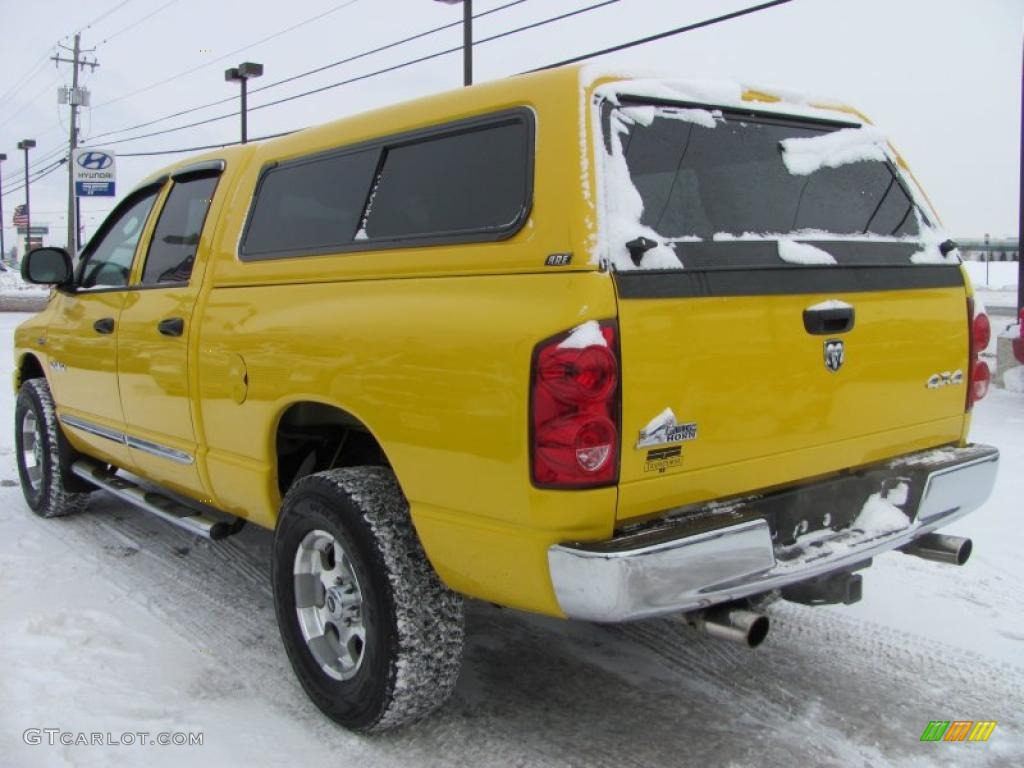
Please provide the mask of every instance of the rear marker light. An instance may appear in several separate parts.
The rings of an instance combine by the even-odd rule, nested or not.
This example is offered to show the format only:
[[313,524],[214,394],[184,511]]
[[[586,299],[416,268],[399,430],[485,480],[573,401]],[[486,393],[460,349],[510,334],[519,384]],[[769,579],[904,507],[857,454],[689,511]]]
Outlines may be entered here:
[[969,375],[966,405],[966,411],[970,411],[975,403],[984,398],[989,390],[991,378],[991,372],[986,362],[980,360],[980,355],[987,347],[991,340],[991,325],[987,315],[983,312],[975,313],[975,303],[973,298],[967,298],[967,307],[969,326]]
[[563,488],[595,487],[616,483],[618,473],[619,419],[618,389],[619,367],[616,355],[616,331],[614,323],[593,324],[580,346],[576,345],[577,332],[563,334],[540,343],[535,350],[531,381],[531,465],[534,484],[542,487]]
[[989,319],[986,314],[981,313],[974,316],[973,329],[975,348],[979,354],[987,348],[991,339],[991,325]]
[[986,362],[980,360],[975,362],[972,370],[971,381],[971,396],[974,402],[981,401],[987,394],[989,389],[991,378],[991,372]]

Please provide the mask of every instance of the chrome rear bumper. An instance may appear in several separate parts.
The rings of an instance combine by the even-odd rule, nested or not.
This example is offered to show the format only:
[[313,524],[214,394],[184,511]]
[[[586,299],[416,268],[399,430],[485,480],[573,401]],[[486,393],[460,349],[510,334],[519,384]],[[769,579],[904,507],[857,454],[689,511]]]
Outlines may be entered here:
[[[559,605],[567,617],[609,623],[694,610],[766,592],[832,572],[850,570],[877,555],[898,548],[970,512],[985,502],[993,489],[999,461],[998,449],[974,444],[965,448],[949,448],[909,455],[868,470],[872,478],[883,478],[878,491],[901,484],[900,498],[889,502],[905,513],[907,524],[867,530],[856,521],[841,530],[824,529],[802,536],[789,546],[775,545],[767,519],[755,517],[735,523],[737,509],[744,509],[744,501],[730,508],[731,519],[715,523],[716,509],[696,510],[677,520],[599,542],[564,543],[550,547],[548,555],[550,573]],[[757,499],[747,502],[748,515],[756,515]]]

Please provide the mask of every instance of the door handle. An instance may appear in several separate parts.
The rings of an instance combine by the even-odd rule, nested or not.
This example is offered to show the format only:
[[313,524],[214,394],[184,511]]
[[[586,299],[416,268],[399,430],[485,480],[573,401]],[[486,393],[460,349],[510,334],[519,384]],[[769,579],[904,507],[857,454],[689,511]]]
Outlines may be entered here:
[[806,331],[813,335],[830,335],[846,333],[853,329],[855,322],[855,311],[852,306],[840,307],[814,308],[805,309],[803,313],[803,320]]
[[176,318],[168,318],[160,321],[157,326],[159,333],[166,336],[175,337],[179,337],[183,335],[184,326],[184,322],[183,318],[178,317]]
[[96,332],[102,334],[111,334],[115,326],[114,318],[101,318],[94,322],[93,327]]

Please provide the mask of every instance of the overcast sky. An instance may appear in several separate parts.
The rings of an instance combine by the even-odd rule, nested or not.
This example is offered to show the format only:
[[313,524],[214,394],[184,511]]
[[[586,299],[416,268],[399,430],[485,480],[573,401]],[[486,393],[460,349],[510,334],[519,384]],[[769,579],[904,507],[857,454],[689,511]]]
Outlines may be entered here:
[[[795,0],[787,5],[606,57],[609,62],[675,71],[684,76],[761,83],[842,99],[861,108],[891,136],[921,180],[951,233],[958,236],[1016,236],[1019,209],[1022,37],[1024,33],[1024,0]],[[239,135],[238,117],[118,145],[109,142],[232,112],[238,102],[229,102],[143,128],[94,139],[90,138],[238,93],[237,85],[224,82],[222,70],[247,59],[265,64],[265,77],[252,83],[254,88],[461,18],[461,8],[427,0],[56,0],[0,0],[0,95],[0,150],[9,156],[2,168],[4,190],[21,183],[24,159],[15,144],[23,137],[38,140],[29,162],[58,156],[67,139],[67,108],[56,106],[57,87],[70,81],[70,67],[46,61],[57,41],[83,28],[83,45],[95,51],[101,67],[82,76],[92,95],[92,107],[82,111],[83,146],[109,147],[124,154],[234,141]],[[621,0],[584,14],[479,46],[475,54],[475,79],[486,81],[756,4],[757,0]],[[311,125],[365,109],[461,85],[461,58],[454,54],[250,114],[250,137]],[[252,95],[249,107],[460,45],[461,29],[456,28]],[[477,39],[600,2],[596,0],[527,0],[476,22]],[[64,243],[67,176],[62,168],[31,186],[33,223],[50,223],[49,243]],[[123,196],[141,177],[182,155],[129,158],[118,155],[118,191]],[[87,237],[113,203],[109,198],[82,201]],[[8,249],[12,241],[11,214],[25,193],[5,194],[3,204]],[[503,6],[510,0],[475,0],[476,13]]]

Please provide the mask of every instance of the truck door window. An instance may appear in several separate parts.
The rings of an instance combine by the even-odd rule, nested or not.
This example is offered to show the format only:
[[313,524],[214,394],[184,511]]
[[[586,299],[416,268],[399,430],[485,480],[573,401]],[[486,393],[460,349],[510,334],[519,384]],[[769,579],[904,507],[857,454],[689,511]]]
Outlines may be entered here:
[[191,274],[201,233],[219,176],[202,176],[180,181],[175,183],[160,214],[146,257],[141,283],[145,285],[164,283],[187,283]]
[[90,244],[89,248],[83,256],[83,263],[80,273],[79,287],[84,289],[106,287],[127,287],[136,247],[159,190],[155,189],[115,213],[105,222],[97,240]]

